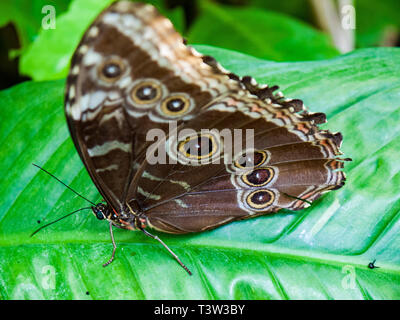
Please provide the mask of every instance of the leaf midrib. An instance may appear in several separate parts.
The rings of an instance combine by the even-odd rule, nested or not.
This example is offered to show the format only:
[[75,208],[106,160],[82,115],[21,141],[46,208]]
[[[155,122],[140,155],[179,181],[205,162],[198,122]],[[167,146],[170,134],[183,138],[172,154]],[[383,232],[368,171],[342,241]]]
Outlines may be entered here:
[[[238,251],[248,253],[266,255],[277,257],[281,257],[292,260],[306,261],[309,263],[328,265],[339,267],[350,264],[357,268],[366,269],[369,262],[367,258],[361,254],[353,255],[343,255],[310,250],[295,249],[270,243],[266,244],[258,245],[258,243],[250,242],[247,246],[242,242],[236,242],[230,241],[226,243],[217,239],[212,239],[213,244],[203,243],[191,243],[186,240],[184,248],[180,245],[177,240],[172,239],[168,239],[168,245],[171,249],[188,250],[192,252],[197,249],[222,250],[232,252]],[[0,241],[0,248],[18,246],[24,245],[29,246],[44,246],[76,244],[102,244],[108,247],[110,246],[110,241],[90,241],[92,240],[78,241],[65,240],[46,242],[35,241],[27,243],[15,243],[11,241]],[[144,242],[133,242],[119,241],[116,238],[117,246],[130,246],[135,245],[142,246],[147,246],[150,248],[160,248],[159,244]],[[380,265],[380,270],[385,270],[385,274],[391,273],[392,274],[400,275],[400,267],[382,262]]]

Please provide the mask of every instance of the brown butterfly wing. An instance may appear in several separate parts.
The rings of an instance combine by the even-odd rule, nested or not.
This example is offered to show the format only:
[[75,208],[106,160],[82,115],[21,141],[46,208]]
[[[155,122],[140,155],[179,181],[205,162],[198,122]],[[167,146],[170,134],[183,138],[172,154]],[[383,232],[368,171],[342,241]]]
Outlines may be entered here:
[[[115,209],[123,209],[130,182],[135,173],[135,169],[142,161],[149,142],[146,142],[146,133],[151,129],[166,130],[171,119],[180,122],[193,118],[200,108],[221,94],[238,88],[238,84],[222,74],[215,72],[215,68],[203,62],[203,57],[184,45],[182,38],[174,29],[170,21],[160,15],[154,7],[145,4],[126,2],[117,2],[101,13],[86,32],[73,57],[67,83],[65,103],[65,110],[71,134],[77,149],[92,179],[103,196]],[[182,110],[176,111],[176,101],[181,103]]]
[[[203,57],[185,45],[168,20],[161,16],[152,6],[128,2],[118,2],[103,12],[86,32],[73,57],[70,73],[68,77],[65,108],[69,126],[76,147],[92,179],[108,203],[118,210],[124,210],[127,204],[145,214],[150,225],[162,231],[176,233],[195,232],[213,228],[233,220],[242,219],[277,211],[282,208],[301,209],[325,191],[343,186],[345,174],[335,169],[342,168],[343,162],[338,158],[341,135],[319,130],[317,124],[325,119],[323,114],[308,114],[299,100],[288,101],[273,93],[275,87],[259,86],[249,77],[240,78],[221,69],[216,61],[210,57]],[[159,129],[166,133],[172,120],[176,120],[179,129],[189,128],[197,130],[208,128],[255,129],[254,149],[263,161],[247,168],[241,175],[233,171],[236,162],[195,166],[179,164],[150,165],[145,157],[152,142],[145,142],[149,129]],[[171,148],[168,159],[179,157],[178,149]],[[244,151],[240,149],[233,156],[239,157]]]
[[[243,167],[238,159],[242,159],[243,149],[233,153],[233,162],[224,163],[225,152],[217,156],[222,162],[194,166],[182,164],[150,165],[144,162],[141,169],[142,175],[138,183],[135,198],[145,213],[151,226],[165,232],[178,233],[197,232],[211,229],[234,220],[244,219],[277,211],[283,208],[297,210],[304,208],[326,191],[339,188],[344,185],[345,175],[339,169],[343,168],[343,160],[337,157],[340,155],[341,133],[334,134],[319,129],[317,124],[325,120],[324,114],[296,113],[294,107],[299,111],[303,109],[301,101],[297,100],[292,102],[277,96],[272,96],[262,99],[255,97],[249,90],[238,94],[231,94],[203,108],[199,115],[181,127],[198,130],[208,128],[214,128],[220,131],[227,129],[254,129],[254,148],[255,152],[253,162]],[[217,143],[223,144],[227,152],[234,151],[234,147],[226,147],[222,138]],[[174,160],[176,155],[170,153],[169,161]],[[246,142],[245,136],[241,142],[243,146]]]

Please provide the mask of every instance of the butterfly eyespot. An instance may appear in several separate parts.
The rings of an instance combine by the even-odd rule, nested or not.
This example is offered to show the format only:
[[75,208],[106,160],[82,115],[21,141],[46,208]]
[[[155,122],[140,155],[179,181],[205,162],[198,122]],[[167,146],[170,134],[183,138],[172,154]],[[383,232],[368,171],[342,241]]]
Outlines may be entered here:
[[191,105],[191,103],[190,99],[182,94],[177,94],[172,96],[168,97],[162,102],[161,106],[161,110],[164,115],[176,117],[176,116],[180,116],[186,113],[189,109]]
[[273,169],[269,167],[265,167],[267,168],[258,168],[242,176],[242,179],[247,185],[256,187],[263,186],[269,183],[273,178],[275,174]]
[[121,72],[120,66],[117,64],[113,63],[109,63],[104,66],[102,71],[104,76],[108,78],[115,78],[119,76],[120,76]]
[[262,164],[266,161],[267,157],[267,153],[264,151],[256,151],[252,152],[248,152],[241,155],[235,162],[235,166],[241,169],[246,168],[252,167],[256,167]]
[[247,205],[254,209],[258,209],[258,210],[267,208],[268,207],[274,202],[275,198],[275,194],[271,191],[267,189],[264,189],[260,190],[254,191],[248,195],[246,199]]
[[162,92],[161,86],[151,81],[145,81],[136,85],[131,91],[131,97],[133,101],[137,104],[151,104],[157,101],[161,98]]
[[120,61],[116,59],[111,59],[109,60],[108,60],[100,66],[99,70],[100,78],[105,81],[108,82],[113,82],[117,80],[121,77],[125,70],[125,68],[124,64]]
[[178,151],[187,158],[199,160],[211,158],[218,150],[218,145],[216,141],[214,136],[210,134],[199,134],[194,136],[188,137],[182,141],[178,143]]

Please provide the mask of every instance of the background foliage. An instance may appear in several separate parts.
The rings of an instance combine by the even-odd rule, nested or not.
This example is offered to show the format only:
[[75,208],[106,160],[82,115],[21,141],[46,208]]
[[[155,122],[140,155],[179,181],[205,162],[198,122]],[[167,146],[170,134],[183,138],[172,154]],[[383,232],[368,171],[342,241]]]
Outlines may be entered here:
[[[177,236],[159,234],[195,273],[189,278],[158,244],[138,233],[116,230],[117,260],[105,269],[100,266],[110,257],[111,249],[107,224],[99,222],[89,213],[82,212],[44,230],[31,239],[29,235],[41,224],[86,205],[68,190],[32,166],[32,162],[42,165],[90,199],[99,200],[98,193],[83,167],[70,139],[63,112],[63,90],[70,57],[82,34],[91,21],[110,0],[54,1],[57,12],[57,28],[53,30],[40,30],[41,8],[46,1],[2,1],[0,5],[0,24],[12,23],[21,44],[12,55],[20,55],[18,70],[34,79],[0,92],[0,117],[7,120],[0,123],[0,171],[2,178],[0,195],[0,298],[5,299],[168,299],[400,299],[400,204],[398,188],[400,181],[400,111],[399,48],[360,49],[340,56],[327,35],[313,27],[310,12],[302,1],[285,2],[279,5],[272,1],[248,1],[246,6],[229,6],[200,0],[195,14],[185,7],[172,7],[162,1],[152,1],[168,16],[191,43],[201,43],[209,46],[195,45],[200,52],[214,56],[228,69],[241,75],[251,74],[260,82],[280,85],[286,96],[303,99],[312,111],[326,112],[329,122],[325,127],[333,131],[341,131],[345,137],[343,151],[354,160],[345,167],[348,178],[346,186],[319,199],[311,208],[295,213],[287,212],[234,223],[212,231],[195,235]],[[389,22],[394,28],[399,25],[393,12],[398,2],[385,1],[376,6],[373,16],[367,0],[357,2],[357,44],[360,48],[378,44]],[[380,268],[371,270],[366,267],[373,259]],[[221,49],[212,46],[224,47],[235,51]]]

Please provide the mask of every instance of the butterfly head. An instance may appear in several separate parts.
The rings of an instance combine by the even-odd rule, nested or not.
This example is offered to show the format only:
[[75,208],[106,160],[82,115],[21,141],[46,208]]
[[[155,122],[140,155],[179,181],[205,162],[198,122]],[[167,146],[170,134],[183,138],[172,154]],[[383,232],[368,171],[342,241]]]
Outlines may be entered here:
[[97,205],[91,207],[92,210],[97,219],[101,220],[108,219],[109,219],[110,215],[110,208],[106,205],[102,203],[98,203]]
[[98,220],[107,220],[111,222],[115,225],[117,226],[121,226],[121,221],[122,215],[119,214],[107,204],[102,203],[98,203],[97,205],[91,207],[92,211]]
[[131,214],[125,213],[127,212],[122,212],[118,213],[108,205],[103,203],[99,203],[96,205],[91,207],[93,213],[97,219],[102,220],[107,220],[111,222],[116,226],[125,229],[133,230],[138,229],[145,228],[147,225],[147,221],[145,217],[141,215]]

